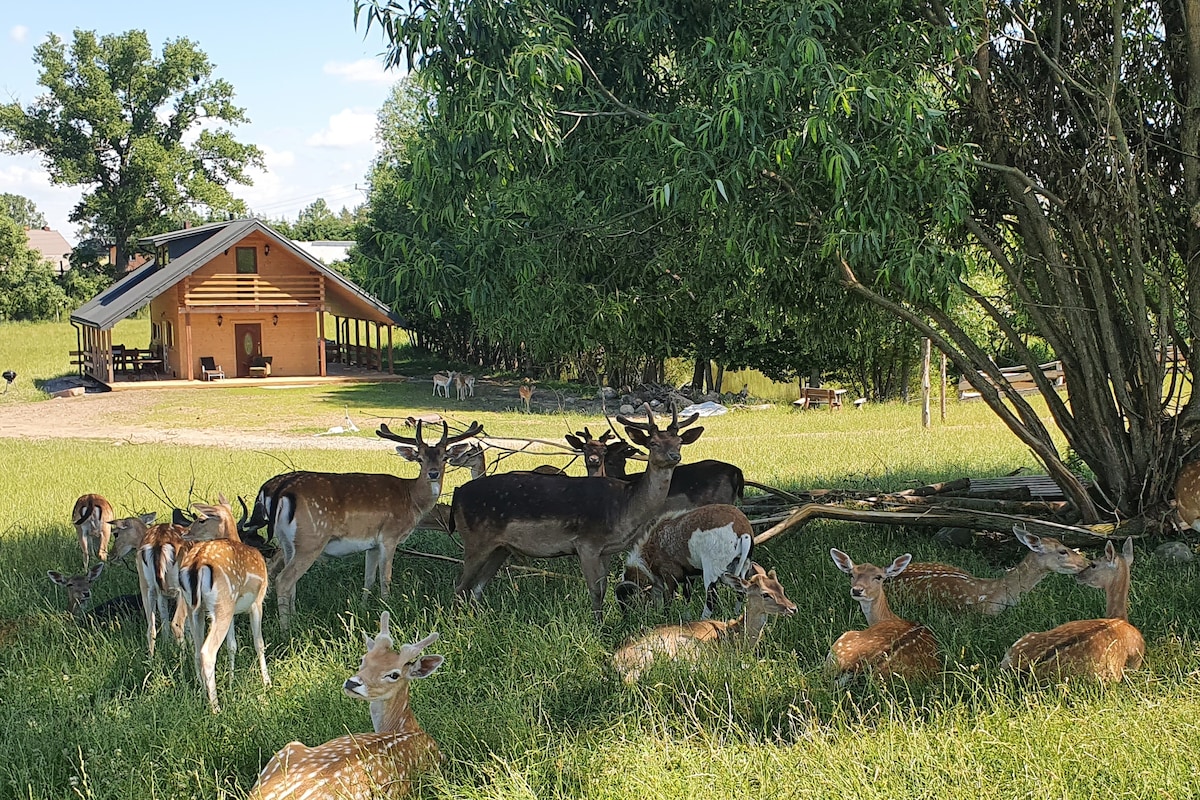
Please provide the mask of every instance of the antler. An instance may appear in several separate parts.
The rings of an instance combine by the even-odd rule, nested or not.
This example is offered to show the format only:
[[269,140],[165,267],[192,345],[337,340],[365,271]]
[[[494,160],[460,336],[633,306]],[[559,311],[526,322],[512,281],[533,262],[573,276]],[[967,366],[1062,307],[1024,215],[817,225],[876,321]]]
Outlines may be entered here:
[[644,404],[647,416],[647,422],[642,422],[634,421],[620,415],[616,417],[617,422],[627,427],[643,430],[652,433],[658,430],[654,420],[652,411],[648,402]]
[[[419,446],[424,444],[422,432],[423,421],[417,420],[416,437],[403,436],[392,431],[386,423],[381,423],[376,433],[379,437],[405,444]],[[441,438],[436,446],[444,444],[448,445],[477,435],[483,432],[483,425],[474,420],[464,432],[449,437],[447,423],[443,420],[442,425],[443,429]]]

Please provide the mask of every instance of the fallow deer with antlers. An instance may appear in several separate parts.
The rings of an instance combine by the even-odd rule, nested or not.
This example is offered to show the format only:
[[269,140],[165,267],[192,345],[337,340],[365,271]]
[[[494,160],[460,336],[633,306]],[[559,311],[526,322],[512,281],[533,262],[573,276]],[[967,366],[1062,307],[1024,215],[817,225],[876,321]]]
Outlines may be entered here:
[[[231,508],[223,495],[217,505],[194,504],[199,519],[193,527],[193,534],[206,540],[191,543],[179,558],[179,589],[189,611],[189,626],[195,651],[195,665],[198,678],[206,690],[210,707],[214,713],[220,712],[215,682],[215,661],[223,639],[229,654],[231,676],[233,672],[237,645],[232,619],[239,613],[249,613],[251,631],[264,685],[270,686],[262,634],[263,603],[268,583],[266,564],[260,551],[241,542]],[[212,623],[206,634],[206,622]]]
[[1017,604],[1021,598],[1051,573],[1076,575],[1089,565],[1088,558],[1053,537],[1039,537],[1015,526],[1013,535],[1031,551],[1018,565],[1000,578],[978,578],[957,567],[939,563],[913,563],[892,581],[911,595],[951,609],[971,609],[991,616]]
[[884,580],[902,573],[911,561],[911,554],[905,554],[897,558],[885,570],[870,563],[856,565],[847,554],[833,547],[830,554],[836,566],[851,577],[851,597],[859,603],[868,623],[866,630],[847,631],[834,642],[826,662],[826,670],[834,674],[870,671],[882,678],[898,677],[911,681],[928,679],[942,669],[936,642],[931,632],[923,626],[900,618],[889,607],[884,589]]
[[1001,663],[1002,668],[1031,673],[1038,678],[1069,676],[1091,677],[1101,681],[1120,681],[1126,669],[1139,668],[1146,652],[1143,636],[1128,620],[1128,599],[1134,542],[1131,537],[1124,542],[1123,552],[1118,554],[1112,542],[1107,542],[1104,557],[1096,560],[1076,576],[1078,582],[1105,591],[1106,609],[1104,618],[1068,622],[1048,631],[1026,634],[1010,647]]
[[756,646],[771,615],[789,616],[795,612],[796,605],[787,598],[774,570],[768,573],[755,563],[748,580],[726,572],[720,579],[745,596],[745,607],[742,615],[730,621],[703,620],[675,625],[661,625],[622,646],[613,656],[614,667],[626,683],[634,683],[658,656],[698,661],[705,648],[727,642],[740,644],[750,651]]
[[107,561],[111,531],[111,524],[114,518],[113,507],[102,495],[92,493],[80,496],[74,503],[72,511],[72,521],[76,528],[84,560],[84,570],[88,568],[93,543],[100,561]]
[[263,769],[249,800],[368,800],[379,797],[395,798],[406,794],[416,773],[437,766],[442,757],[435,740],[424,731],[416,721],[410,705],[410,681],[430,676],[444,662],[441,655],[421,655],[439,636],[435,632],[420,641],[395,648],[389,628],[390,616],[385,610],[381,615],[379,636],[365,636],[367,650],[358,673],[344,682],[342,691],[349,697],[369,701],[374,733],[345,735],[311,748],[295,740],[276,753]]
[[365,551],[364,593],[369,593],[378,575],[381,593],[386,596],[390,588],[393,560],[396,549],[412,532],[424,515],[432,509],[440,492],[447,458],[457,457],[468,445],[461,442],[482,432],[482,425],[474,421],[467,430],[451,437],[443,421],[441,438],[435,443],[424,442],[422,422],[418,420],[415,439],[395,434],[383,424],[376,435],[398,443],[396,453],[420,466],[420,474],[415,478],[401,478],[390,474],[338,473],[305,473],[288,482],[279,496],[274,530],[283,555],[283,565],[274,582],[281,624],[286,631],[294,614],[296,584],[321,554],[344,556]]
[[659,514],[671,484],[671,475],[680,460],[680,448],[697,440],[704,428],[683,429],[696,421],[698,414],[681,421],[675,411],[667,428],[659,430],[650,411],[645,423],[618,417],[632,439],[650,452],[647,472],[627,482],[609,478],[586,478],[528,473],[507,473],[479,478],[457,488],[452,501],[452,532],[459,532],[464,546],[464,568],[455,592],[477,598],[511,553],[537,558],[575,556],[580,560],[596,619],[602,618],[607,581],[606,558],[629,547],[643,526]]

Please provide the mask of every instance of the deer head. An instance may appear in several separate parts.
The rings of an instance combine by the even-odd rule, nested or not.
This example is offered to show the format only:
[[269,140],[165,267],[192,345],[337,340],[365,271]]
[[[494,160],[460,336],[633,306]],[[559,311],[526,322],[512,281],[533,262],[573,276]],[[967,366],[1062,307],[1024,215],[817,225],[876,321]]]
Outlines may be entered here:
[[85,574],[69,576],[64,576],[59,572],[51,570],[47,574],[50,580],[54,583],[65,588],[67,592],[67,610],[73,614],[78,614],[91,597],[91,587],[103,571],[105,563],[98,563],[90,568]]
[[889,617],[890,613],[884,591],[884,580],[901,574],[913,559],[910,553],[897,557],[886,569],[867,563],[856,565],[848,555],[836,548],[832,548],[829,553],[836,566],[842,571],[851,576],[851,597],[859,603],[870,625]]
[[411,680],[428,677],[444,662],[441,655],[421,655],[422,651],[440,638],[436,631],[418,642],[402,645],[397,651],[390,633],[390,613],[385,611],[381,614],[379,634],[374,638],[364,634],[367,652],[363,657],[359,671],[343,683],[343,691],[348,697],[370,701],[375,731],[394,730],[411,719],[411,712],[407,706],[408,685]]
[[227,499],[222,492],[217,505],[193,504],[192,508],[196,513],[196,519],[189,527],[185,539],[189,541],[205,541],[217,539],[227,539],[240,542],[239,527],[233,518],[232,510]]
[[631,442],[648,450],[648,462],[651,466],[659,468],[672,468],[681,461],[680,447],[695,442],[705,430],[702,426],[680,433],[682,429],[691,425],[700,417],[694,413],[680,422],[677,410],[672,406],[672,422],[664,429],[658,429],[652,411],[646,403],[647,422],[641,422],[618,416],[617,421],[624,426]]
[[466,431],[449,437],[447,423],[443,420],[441,438],[434,444],[426,443],[423,437],[423,420],[417,420],[415,437],[402,436],[391,431],[385,423],[376,432],[378,436],[398,443],[396,447],[397,454],[420,465],[422,475],[426,477],[431,485],[439,488],[434,494],[440,493],[441,479],[446,461],[463,458],[471,444],[456,444],[483,432],[483,425],[473,421]]

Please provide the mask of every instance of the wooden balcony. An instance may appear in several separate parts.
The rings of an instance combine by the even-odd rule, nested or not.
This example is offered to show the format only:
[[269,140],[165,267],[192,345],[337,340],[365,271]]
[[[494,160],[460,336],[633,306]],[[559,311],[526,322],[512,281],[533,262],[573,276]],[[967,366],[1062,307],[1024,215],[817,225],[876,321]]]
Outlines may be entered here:
[[321,275],[314,274],[305,276],[278,276],[267,279],[257,275],[221,275],[202,278],[187,278],[182,281],[181,292],[181,305],[188,308],[208,310],[225,309],[294,309],[323,306],[324,300],[324,281]]

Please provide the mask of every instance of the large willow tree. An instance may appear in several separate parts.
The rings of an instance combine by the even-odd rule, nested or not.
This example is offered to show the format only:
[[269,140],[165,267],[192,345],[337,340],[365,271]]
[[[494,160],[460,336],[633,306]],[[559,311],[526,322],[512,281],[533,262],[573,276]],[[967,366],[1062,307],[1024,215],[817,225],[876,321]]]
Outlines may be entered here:
[[[865,2],[611,2],[463,0],[375,2],[357,8],[358,22],[383,30],[392,64],[407,60],[436,98],[437,124],[413,166],[412,191],[442,224],[487,210],[481,225],[522,227],[541,212],[583,212],[598,230],[657,231],[676,248],[692,234],[697,256],[667,262],[680,287],[719,294],[731,275],[740,275],[747,312],[768,319],[785,317],[817,295],[813,287],[833,280],[932,337],[1064,488],[1087,522],[1155,513],[1162,508],[1200,408],[1188,401],[1179,412],[1164,395],[1164,354],[1171,346],[1197,368],[1190,330],[1200,309],[1198,130],[1200,126],[1200,0],[1168,2]],[[1011,389],[951,309],[966,300],[992,322],[1031,369],[1038,357],[1026,347],[1030,326],[1062,358],[1070,400],[1041,385],[1056,426],[1095,476],[1095,490],[1086,490],[1033,407]],[[636,288],[658,274],[642,249],[613,273]]]

